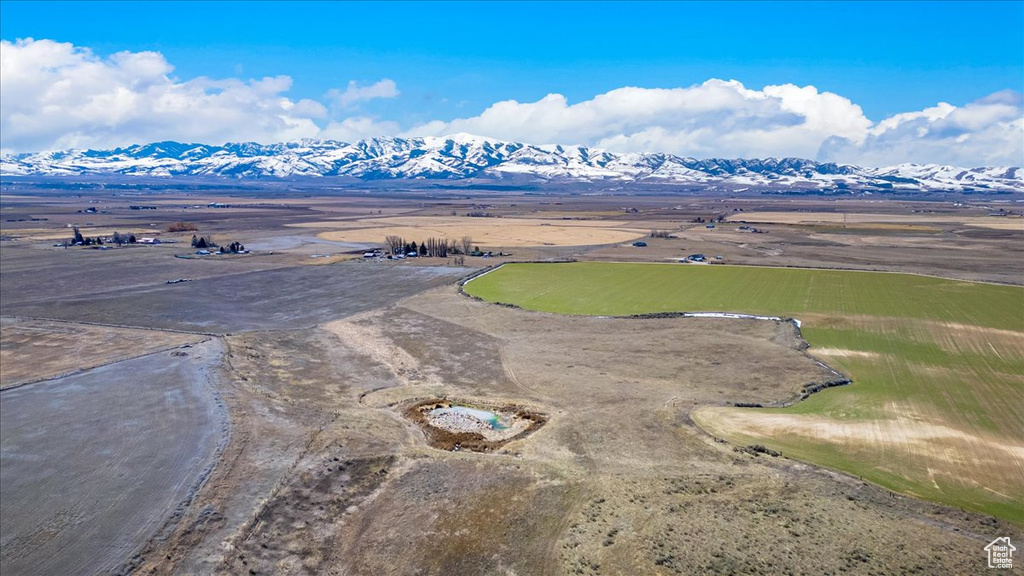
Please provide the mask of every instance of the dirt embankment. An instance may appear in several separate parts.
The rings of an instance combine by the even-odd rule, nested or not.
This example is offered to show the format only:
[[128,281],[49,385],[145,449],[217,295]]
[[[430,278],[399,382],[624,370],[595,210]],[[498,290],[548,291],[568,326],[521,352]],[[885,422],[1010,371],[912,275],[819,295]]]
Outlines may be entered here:
[[429,444],[433,447],[445,450],[467,450],[479,452],[493,452],[512,441],[524,438],[542,427],[549,420],[547,415],[516,405],[481,406],[475,403],[470,403],[475,407],[490,410],[498,414],[507,415],[510,422],[507,429],[496,434],[473,431],[464,431],[442,425],[430,416],[430,412],[438,408],[448,408],[453,405],[453,401],[441,399],[432,399],[413,403],[402,411],[405,416],[422,428]]

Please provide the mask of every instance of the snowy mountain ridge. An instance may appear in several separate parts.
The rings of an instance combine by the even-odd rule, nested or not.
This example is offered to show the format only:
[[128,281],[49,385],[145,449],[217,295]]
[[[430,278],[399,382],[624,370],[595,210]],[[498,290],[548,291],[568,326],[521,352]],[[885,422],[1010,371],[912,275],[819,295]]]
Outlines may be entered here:
[[795,158],[737,159],[699,159],[659,153],[614,153],[582,146],[534,145],[496,140],[466,134],[416,138],[378,137],[352,143],[308,139],[264,145],[251,142],[214,145],[172,142],[158,142],[108,150],[67,150],[0,157],[0,174],[7,176],[145,176],[158,177],[199,176],[233,178],[347,177],[362,180],[419,180],[464,181],[468,183],[517,184],[584,183],[611,185],[639,184],[805,191],[899,191],[1024,192],[1024,173],[1017,167],[962,168],[949,166],[908,164],[879,168],[869,168]]

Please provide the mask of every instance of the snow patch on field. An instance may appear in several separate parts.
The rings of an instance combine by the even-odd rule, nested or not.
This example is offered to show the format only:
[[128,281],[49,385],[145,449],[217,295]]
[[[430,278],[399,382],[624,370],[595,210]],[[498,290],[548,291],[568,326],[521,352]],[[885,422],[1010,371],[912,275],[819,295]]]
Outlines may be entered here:
[[[717,318],[746,319],[767,320],[780,322],[788,319],[775,316],[765,316],[723,312],[688,312],[683,314],[684,317],[705,318]],[[790,319],[799,329],[802,325],[800,320],[794,318]]]

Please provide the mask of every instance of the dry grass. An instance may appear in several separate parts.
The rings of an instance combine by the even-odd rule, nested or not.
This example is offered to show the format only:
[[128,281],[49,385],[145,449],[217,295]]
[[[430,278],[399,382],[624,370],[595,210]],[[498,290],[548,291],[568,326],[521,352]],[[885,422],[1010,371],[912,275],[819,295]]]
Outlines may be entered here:
[[[938,492],[943,490],[939,482],[949,485],[963,484],[968,477],[969,482],[1008,500],[1017,500],[1016,493],[1021,488],[1017,480],[1024,471],[1024,443],[1001,435],[967,431],[951,427],[916,412],[916,404],[891,403],[887,408],[891,418],[870,420],[842,420],[810,414],[767,413],[712,407],[700,408],[693,417],[713,433],[736,438],[747,438],[751,444],[769,438],[788,438],[801,441],[827,444],[834,450],[849,453],[901,454],[901,459],[894,459],[887,463],[887,472],[896,474],[908,481],[929,484]],[[963,474],[963,470],[972,470],[970,475]],[[908,493],[917,494],[916,490],[909,488]]]
[[[1002,495],[1024,493],[1024,460],[1012,455],[1024,453],[1024,424],[1019,407],[1024,404],[1024,321],[1021,288],[896,274],[716,266],[686,267],[646,264],[513,264],[467,283],[466,291],[488,300],[559,313],[615,315],[672,310],[723,310],[800,317],[812,356],[820,346],[823,358],[854,381],[852,386],[828,390],[786,409],[722,408],[695,412],[694,419],[717,435],[742,444],[761,444],[795,457],[858,475],[894,490],[1024,523],[1024,499]],[[765,417],[765,429],[758,431],[755,422]],[[831,422],[837,435],[827,434]]]
[[[333,259],[281,255],[226,261],[174,259],[172,250],[75,251],[13,242],[4,244],[4,302],[42,302],[37,308],[73,320],[130,318],[140,326],[201,320],[228,332],[218,386],[231,415],[231,439],[203,488],[181,517],[144,550],[138,573],[505,574],[969,573],[984,569],[983,545],[998,535],[1018,540],[1021,531],[999,520],[890,494],[884,489],[792,460],[736,450],[698,430],[689,417],[694,406],[779,401],[828,373],[797,349],[789,325],[745,321],[568,318],[489,305],[456,295],[451,287],[422,292],[392,307],[392,284],[354,282],[378,274],[374,263],[320,267]],[[967,243],[955,236],[894,234],[886,250],[870,245],[842,252],[838,242],[869,242],[866,234],[835,234],[836,241],[803,243],[810,228],[777,226],[767,235],[728,233],[729,225],[705,232],[702,226],[676,240],[651,239],[643,251],[618,243],[619,258],[657,258],[695,252],[747,256],[762,264],[768,251],[801,265],[885,263],[926,272],[949,269],[950,249]],[[252,212],[243,220],[234,209],[145,214],[159,225],[205,213],[199,224],[219,238],[261,239],[263,234],[316,234],[403,225],[417,230],[408,240],[424,240],[423,223],[496,227],[509,237],[538,200],[517,196],[518,208],[495,207],[504,218],[394,218],[410,201],[288,198],[279,202],[309,210]],[[486,403],[528,405],[552,417],[546,426],[490,455],[432,449],[420,429],[401,416],[398,404],[426,397],[473,398]],[[558,243],[585,234],[625,231],[633,238],[721,212],[719,199],[657,219],[645,206],[634,216],[610,214],[625,199],[576,199],[559,211],[525,219],[524,241],[558,229]],[[915,337],[944,349],[981,350],[991,342],[1008,361],[1018,357],[1014,337],[919,322]],[[993,235],[971,240],[969,271],[1015,270],[1016,240]],[[234,305],[184,309],[210,298],[198,283],[159,287],[167,278],[224,276],[237,278],[207,283]],[[886,350],[830,342],[833,362],[881,362]],[[103,286],[114,268],[127,282],[96,308],[81,304],[81,286]],[[895,403],[889,421],[901,427],[900,418],[931,422],[931,416]],[[299,257],[307,266],[243,276],[234,272],[276,268]],[[88,220],[94,227],[131,230],[113,216]],[[961,458],[985,439],[954,438]],[[260,315],[239,335],[249,302],[257,302]],[[557,253],[542,246],[512,250],[519,257]],[[615,222],[559,220],[559,216],[606,216]],[[447,214],[452,207],[426,201],[424,212]],[[304,317],[292,303],[300,297],[316,316]],[[956,393],[955,373],[930,375],[949,381],[948,394]],[[318,220],[297,231],[284,223]],[[346,315],[384,306],[380,314]],[[916,253],[903,245],[928,241]],[[62,299],[70,310],[45,305]],[[339,308],[337,301],[367,302]],[[127,316],[115,307],[141,310]],[[252,294],[236,302],[238,290]],[[982,437],[985,430],[961,430]]]
[[324,221],[304,223],[295,226],[318,228],[336,228],[318,235],[322,238],[333,241],[371,243],[382,243],[387,235],[396,235],[417,242],[433,237],[457,240],[465,236],[471,237],[476,245],[487,248],[531,246],[571,246],[596,245],[630,241],[649,233],[649,229],[632,227],[627,222],[596,220],[572,220],[524,218],[412,217],[376,218],[348,221]]
[[[789,460],[736,451],[697,430],[687,416],[696,405],[779,400],[804,383],[829,374],[797,350],[791,325],[766,322],[665,319],[639,320],[568,317],[497,307],[459,296],[449,286],[410,297],[396,306],[311,330],[263,332],[229,337],[224,395],[233,413],[232,439],[225,458],[173,537],[148,554],[140,572],[171,573],[519,574],[854,573],[952,573],[973,569],[981,546],[999,534],[1020,533],[996,521],[889,495],[882,490]],[[426,397],[471,398],[492,405],[510,403],[535,407],[551,417],[545,427],[488,455],[432,449],[421,431],[400,415],[400,403]],[[218,513],[207,521],[202,509]]]
[[198,231],[199,229],[197,225],[193,223],[189,222],[182,221],[178,221],[170,224],[166,228],[166,232],[175,232]]
[[989,217],[947,214],[935,214],[929,215],[913,214],[850,213],[830,212],[746,212],[729,216],[729,221],[744,221],[753,223],[802,224],[814,225],[823,224],[845,224],[849,227],[861,229],[868,228],[901,229],[912,231],[920,229],[932,229],[925,224],[947,223],[1002,230],[1024,230],[1024,219],[1017,217]]
[[205,337],[171,332],[118,328],[61,322],[4,318],[0,322],[0,389],[50,378],[63,374],[84,370],[117,361],[200,341]]

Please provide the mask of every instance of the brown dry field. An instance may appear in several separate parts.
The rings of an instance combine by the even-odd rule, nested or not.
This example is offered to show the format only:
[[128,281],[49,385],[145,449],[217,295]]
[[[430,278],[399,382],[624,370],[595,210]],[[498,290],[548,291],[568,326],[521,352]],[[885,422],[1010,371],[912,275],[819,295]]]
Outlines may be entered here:
[[[976,281],[1024,284],[1024,227],[1012,229],[994,229],[965,225],[962,221],[971,218],[958,215],[945,220],[921,224],[861,223],[843,228],[841,223],[815,224],[745,224],[734,220],[746,219],[746,210],[738,214],[732,209],[744,209],[744,203],[734,202],[719,210],[692,208],[693,212],[706,219],[724,215],[730,219],[709,230],[704,223],[685,223],[675,229],[671,239],[647,238],[648,248],[640,249],[619,245],[595,248],[579,256],[583,259],[617,261],[673,261],[695,253],[723,257],[719,262],[731,264],[848,269],[915,273]],[[756,233],[740,230],[739,226],[753,226],[765,233]],[[863,210],[869,206],[854,205],[847,209]],[[1011,221],[992,217],[996,223]],[[909,213],[912,208],[908,205],[903,213]],[[892,218],[884,212],[882,218]]]
[[311,228],[331,227],[337,229],[318,234],[323,239],[344,242],[380,242],[382,238],[392,235],[410,239],[423,239],[432,237],[458,240],[463,237],[470,237],[483,248],[538,246],[575,246],[605,244],[632,241],[646,235],[650,229],[631,227],[631,223],[612,220],[560,220],[554,219],[450,217],[403,217],[364,219],[352,221],[329,221],[305,223],[296,226]]
[[198,342],[205,338],[190,334],[161,331],[130,329],[62,322],[13,318],[0,318],[0,389],[52,378],[135,357]]
[[[138,574],[913,574],[970,574],[984,571],[984,545],[999,535],[1019,541],[1024,532],[1004,521],[899,496],[846,475],[722,442],[695,426],[690,415],[701,407],[788,400],[806,384],[832,376],[806,354],[789,324],[707,319],[615,319],[563,317],[490,305],[459,295],[448,275],[429,280],[413,270],[452,263],[438,258],[399,263],[344,262],[383,242],[383,234],[408,228],[407,240],[469,235],[482,247],[508,250],[512,257],[466,260],[467,268],[514,260],[568,259],[670,261],[698,251],[737,264],[890,270],[1024,284],[1024,230],[971,226],[996,204],[794,198],[443,196],[269,196],[237,192],[114,196],[102,193],[2,195],[0,301],[3,382],[36,380],[153,351],[181,339],[212,338],[224,350],[211,373],[230,420],[230,434],[198,491],[126,560]],[[491,453],[438,450],[402,411],[414,402],[440,398],[525,407],[550,417],[542,428]],[[241,241],[254,250],[245,258],[183,259],[188,243],[98,251],[53,248],[51,239],[67,237],[70,225],[187,240],[190,235],[163,232],[168,222],[191,221],[221,242]],[[767,234],[743,232],[730,220],[708,229],[694,218],[741,220],[755,212],[878,214],[853,230],[831,222],[758,224]],[[267,319],[232,320],[245,306],[230,303],[236,292],[267,308]],[[198,324],[213,336],[146,330],[147,326]],[[92,317],[131,319],[134,329],[73,322]],[[647,249],[628,245],[653,229],[669,230],[675,238],[645,238]],[[270,318],[281,308],[314,321],[290,324]],[[985,334],[967,334],[957,346],[985,345]],[[39,319],[16,320],[19,309],[40,310]],[[451,217],[452,213],[489,212],[494,218]],[[223,304],[191,308],[188,300],[212,299]],[[330,306],[338,298],[360,300],[359,306]],[[131,211],[129,204],[157,205],[157,211]],[[389,292],[394,281],[424,283]],[[324,293],[324,282],[354,287]],[[183,285],[163,285],[175,277],[197,280]],[[288,277],[295,289],[275,290]],[[46,320],[48,308],[65,321]],[[133,311],[116,310],[123,297]],[[208,208],[216,200],[233,208]]]
[[858,225],[862,228],[869,228],[873,225],[877,225],[881,228],[891,228],[905,226],[912,231],[916,227],[928,230],[940,230],[924,225],[947,223],[1000,230],[1024,231],[1024,219],[1017,217],[996,217],[941,215],[856,213],[818,212],[748,212],[741,215],[730,216],[729,221],[743,221],[753,223],[790,224],[835,224]]
[[[229,466],[218,471],[168,542],[153,543],[140,570],[158,573],[478,574],[901,573],[970,573],[983,561],[978,552],[992,533],[1019,533],[1002,522],[893,495],[858,480],[788,460],[743,452],[698,430],[687,415],[697,406],[741,401],[766,402],[788,397],[804,383],[830,375],[796,348],[800,345],[789,325],[754,321],[567,318],[504,308],[462,298],[453,287],[435,289],[383,310],[359,315],[314,330],[229,337],[225,395],[236,430],[227,450]],[[404,401],[442,396],[530,405],[552,416],[544,428],[491,454],[452,452],[430,448],[420,429],[400,415]]]

